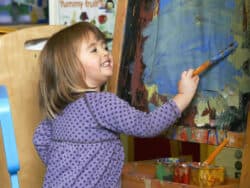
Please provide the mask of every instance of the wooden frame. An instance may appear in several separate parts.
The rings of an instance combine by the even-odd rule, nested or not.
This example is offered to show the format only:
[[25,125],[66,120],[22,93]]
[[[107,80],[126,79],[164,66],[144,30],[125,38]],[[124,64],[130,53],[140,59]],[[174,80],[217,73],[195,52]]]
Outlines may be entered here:
[[123,1],[118,1],[118,5],[117,10],[116,20],[115,24],[113,42],[112,53],[115,65],[114,66],[114,72],[112,77],[108,83],[107,86],[107,90],[114,93],[117,93],[118,84],[120,68],[120,65],[122,57],[123,42],[125,33],[126,19],[128,3],[128,0],[121,0]]
[[250,183],[250,171],[249,173],[250,165],[250,160],[249,162],[250,156],[250,109],[248,106],[248,109],[247,126],[245,137],[245,142],[243,148],[242,169],[240,181],[240,188],[244,188],[249,187]]

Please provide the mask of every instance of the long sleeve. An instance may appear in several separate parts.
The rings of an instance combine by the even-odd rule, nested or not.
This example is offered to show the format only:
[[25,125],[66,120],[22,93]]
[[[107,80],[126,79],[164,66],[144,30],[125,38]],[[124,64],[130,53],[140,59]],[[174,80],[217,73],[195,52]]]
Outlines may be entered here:
[[95,96],[95,98],[90,96],[88,98],[90,105],[97,120],[104,127],[113,131],[139,137],[152,137],[157,135],[174,123],[181,115],[180,111],[174,101],[170,101],[164,104],[153,111],[149,113],[143,112],[138,110],[131,106],[125,101],[121,99],[113,94],[104,92],[104,93]]
[[49,120],[46,120],[42,122],[41,123],[37,128],[35,131],[33,138],[33,144],[34,144],[37,151],[41,159],[47,167],[48,157],[48,152],[51,141],[51,136],[52,132],[51,123]]

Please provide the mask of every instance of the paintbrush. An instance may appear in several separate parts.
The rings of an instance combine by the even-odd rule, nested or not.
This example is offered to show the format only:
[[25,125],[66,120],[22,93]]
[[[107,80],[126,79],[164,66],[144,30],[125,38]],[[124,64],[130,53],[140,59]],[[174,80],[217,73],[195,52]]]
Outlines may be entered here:
[[203,165],[210,165],[220,152],[224,147],[227,143],[228,144],[229,141],[226,137],[221,144],[214,150],[202,164]]
[[209,60],[206,61],[197,68],[194,70],[193,75],[193,76],[201,74],[203,71],[207,70],[210,66],[215,64],[219,62],[223,59],[227,57],[229,55],[238,47],[238,43],[236,42],[232,42],[228,47],[221,51],[216,55]]

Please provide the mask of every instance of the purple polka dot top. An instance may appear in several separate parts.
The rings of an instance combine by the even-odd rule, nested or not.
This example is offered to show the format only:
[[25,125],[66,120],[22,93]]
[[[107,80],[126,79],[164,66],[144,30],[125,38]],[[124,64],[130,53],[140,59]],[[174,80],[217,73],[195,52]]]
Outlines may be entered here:
[[33,142],[40,157],[46,166],[46,172],[43,185],[44,188],[114,188],[118,187],[119,181],[124,160],[124,154],[123,147],[119,138],[120,133],[138,137],[152,137],[157,135],[174,123],[181,114],[175,103],[171,100],[149,113],[140,111],[131,106],[125,101],[119,98],[114,94],[106,92],[89,92],[83,97],[70,104],[64,109],[62,113],[52,120],[45,120],[40,123],[34,134]]

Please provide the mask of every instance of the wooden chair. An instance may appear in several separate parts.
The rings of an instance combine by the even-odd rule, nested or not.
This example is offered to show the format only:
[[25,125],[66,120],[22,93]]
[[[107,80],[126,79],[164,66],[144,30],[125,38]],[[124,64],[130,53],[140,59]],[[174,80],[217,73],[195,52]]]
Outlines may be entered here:
[[[37,61],[40,51],[36,50],[29,50],[25,49],[25,43],[36,39],[47,38],[56,32],[63,28],[63,26],[49,26],[37,26],[20,29],[1,36],[0,39],[0,91],[0,123],[1,123],[3,139],[0,139],[0,170],[1,174],[0,179],[0,187],[6,188],[10,187],[17,188],[20,184],[20,187],[30,188],[41,187],[44,173],[44,167],[35,150],[32,141],[34,130],[42,118],[39,110],[37,94],[38,76],[38,61]],[[5,147],[2,146],[4,141]],[[11,177],[11,182],[10,180],[9,173]],[[4,152],[7,156],[3,155]],[[7,164],[7,171],[6,168],[6,162]]]

